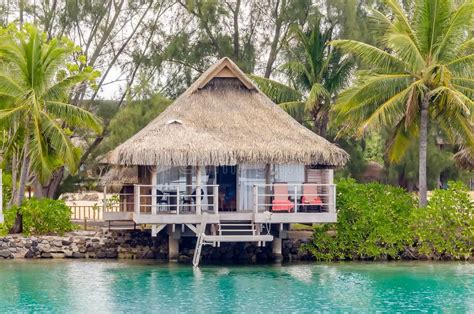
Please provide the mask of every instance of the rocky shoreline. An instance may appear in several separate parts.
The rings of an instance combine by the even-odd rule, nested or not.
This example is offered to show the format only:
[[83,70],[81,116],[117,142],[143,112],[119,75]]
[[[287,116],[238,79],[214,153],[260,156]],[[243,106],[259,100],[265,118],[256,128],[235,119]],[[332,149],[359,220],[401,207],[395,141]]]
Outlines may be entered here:
[[[150,259],[164,261],[168,261],[168,240],[167,235],[160,235],[153,239],[148,231],[110,231],[106,232],[73,233],[62,236],[36,236],[10,235],[0,238],[0,259],[41,259],[56,258],[97,259]],[[202,263],[213,263],[224,262],[253,263],[262,263],[275,261],[270,243],[263,247],[258,247],[253,243],[222,243],[220,247],[204,246],[202,253]],[[306,240],[302,239],[288,239],[283,242],[282,254],[284,261],[313,260],[311,253],[299,249]],[[190,263],[193,257],[196,237],[189,237],[180,239],[180,249],[178,262]]]

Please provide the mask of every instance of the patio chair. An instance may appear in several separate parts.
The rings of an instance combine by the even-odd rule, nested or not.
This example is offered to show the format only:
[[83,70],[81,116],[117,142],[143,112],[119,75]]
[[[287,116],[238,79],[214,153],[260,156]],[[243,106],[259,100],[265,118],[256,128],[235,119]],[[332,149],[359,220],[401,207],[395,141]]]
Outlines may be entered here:
[[[192,204],[196,204],[196,200],[197,198],[196,194],[197,194],[196,190],[194,190],[191,195],[190,197],[183,198],[182,203],[184,205],[189,205],[186,207],[189,207],[189,211],[191,211],[191,206]],[[201,202],[204,198],[204,191],[205,190],[201,189]]]
[[304,183],[303,186],[303,194],[301,198],[301,206],[303,211],[321,211],[322,207],[322,201],[320,197],[318,195],[317,186],[313,184],[308,183]]
[[169,207],[161,205],[169,205],[168,199],[165,195],[161,190],[157,189],[156,192],[156,201],[158,208],[159,211],[167,211]]
[[288,191],[288,187],[287,183],[276,183],[278,184],[274,184],[274,198],[272,201],[272,212],[276,212],[287,211],[288,213],[292,211],[294,207],[294,205],[289,199]]

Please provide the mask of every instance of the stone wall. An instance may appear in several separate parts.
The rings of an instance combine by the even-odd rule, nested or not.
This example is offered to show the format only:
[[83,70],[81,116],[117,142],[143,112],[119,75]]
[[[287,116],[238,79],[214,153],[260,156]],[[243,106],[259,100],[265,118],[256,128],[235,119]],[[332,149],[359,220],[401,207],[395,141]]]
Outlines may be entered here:
[[[156,238],[151,237],[150,232],[144,231],[111,231],[113,232],[81,233],[73,233],[63,236],[35,236],[27,237],[20,235],[11,235],[4,237],[0,237],[0,258],[57,258],[142,259],[168,260],[168,238],[166,234],[161,234]],[[202,253],[202,263],[209,263],[267,263],[273,261],[271,242],[263,247],[259,247],[254,243],[221,243],[221,247],[204,246]],[[300,247],[305,240],[290,240],[283,241],[283,257],[285,261],[307,260],[311,259],[311,255],[307,252],[300,251]],[[179,262],[190,263],[193,256],[196,241],[196,237],[185,237],[180,240],[180,247]]]

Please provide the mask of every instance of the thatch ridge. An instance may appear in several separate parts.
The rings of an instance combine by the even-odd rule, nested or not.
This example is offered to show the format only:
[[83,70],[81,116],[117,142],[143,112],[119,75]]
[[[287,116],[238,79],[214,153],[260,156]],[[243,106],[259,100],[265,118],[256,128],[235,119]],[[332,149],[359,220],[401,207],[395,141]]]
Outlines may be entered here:
[[[234,165],[240,163],[272,163],[276,164],[293,163],[316,164],[332,167],[339,167],[344,165],[349,158],[346,152],[301,125],[259,90],[231,60],[224,58],[204,72],[197,80],[162,113],[144,128],[107,155],[108,163],[123,165],[161,165],[174,166],[197,165]],[[225,66],[236,75],[233,79],[212,77]]]

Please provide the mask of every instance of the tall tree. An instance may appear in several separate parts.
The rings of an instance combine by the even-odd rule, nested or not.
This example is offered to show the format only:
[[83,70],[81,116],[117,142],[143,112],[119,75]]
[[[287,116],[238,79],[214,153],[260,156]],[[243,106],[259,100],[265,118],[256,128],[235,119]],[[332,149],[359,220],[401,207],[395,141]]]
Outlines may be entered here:
[[[70,133],[69,127],[76,127],[97,132],[101,131],[100,121],[93,115],[87,111],[68,103],[69,93],[77,84],[95,79],[97,73],[87,66],[82,72],[74,65],[65,66],[69,58],[77,51],[77,47],[68,40],[55,38],[48,40],[45,34],[38,31],[34,26],[25,25],[23,29],[18,30],[12,26],[6,29],[0,29],[0,94],[2,98],[0,105],[0,122],[4,126],[8,126],[8,130],[15,141],[21,142],[22,149],[18,157],[21,156],[21,163],[18,188],[15,198],[15,205],[21,205],[24,195],[27,178],[32,175],[42,182],[47,181],[56,168],[65,165],[73,172],[77,169],[78,155],[78,148],[72,144],[69,137]],[[18,216],[14,229],[15,233],[21,231],[21,216]]]
[[281,106],[301,122],[309,119],[311,127],[316,132],[325,138],[328,124],[328,116],[331,103],[341,89],[346,86],[353,66],[352,62],[337,49],[329,45],[334,35],[334,27],[330,25],[325,27],[319,17],[305,29],[299,26],[293,28],[293,47],[290,42],[289,52],[290,61],[281,66],[292,82],[292,86],[284,86],[276,82],[258,77],[253,77],[262,90]]
[[391,10],[391,14],[387,16],[378,11],[373,12],[373,28],[378,36],[381,48],[361,42],[348,40],[339,40],[334,42],[335,46],[350,52],[370,67],[369,71],[359,72],[355,85],[342,93],[335,107],[338,122],[343,126],[342,134],[348,132],[360,135],[386,127],[394,130],[389,153],[391,161],[397,161],[404,153],[413,139],[419,138],[419,179],[420,207],[427,205],[427,149],[429,122],[436,123],[454,143],[470,147],[474,146],[473,126],[471,114],[474,92],[474,74],[472,70],[474,63],[472,28],[474,5],[473,1],[469,0],[457,5],[449,0],[413,0],[413,14],[406,13],[400,4],[394,0],[388,0],[387,4]]

